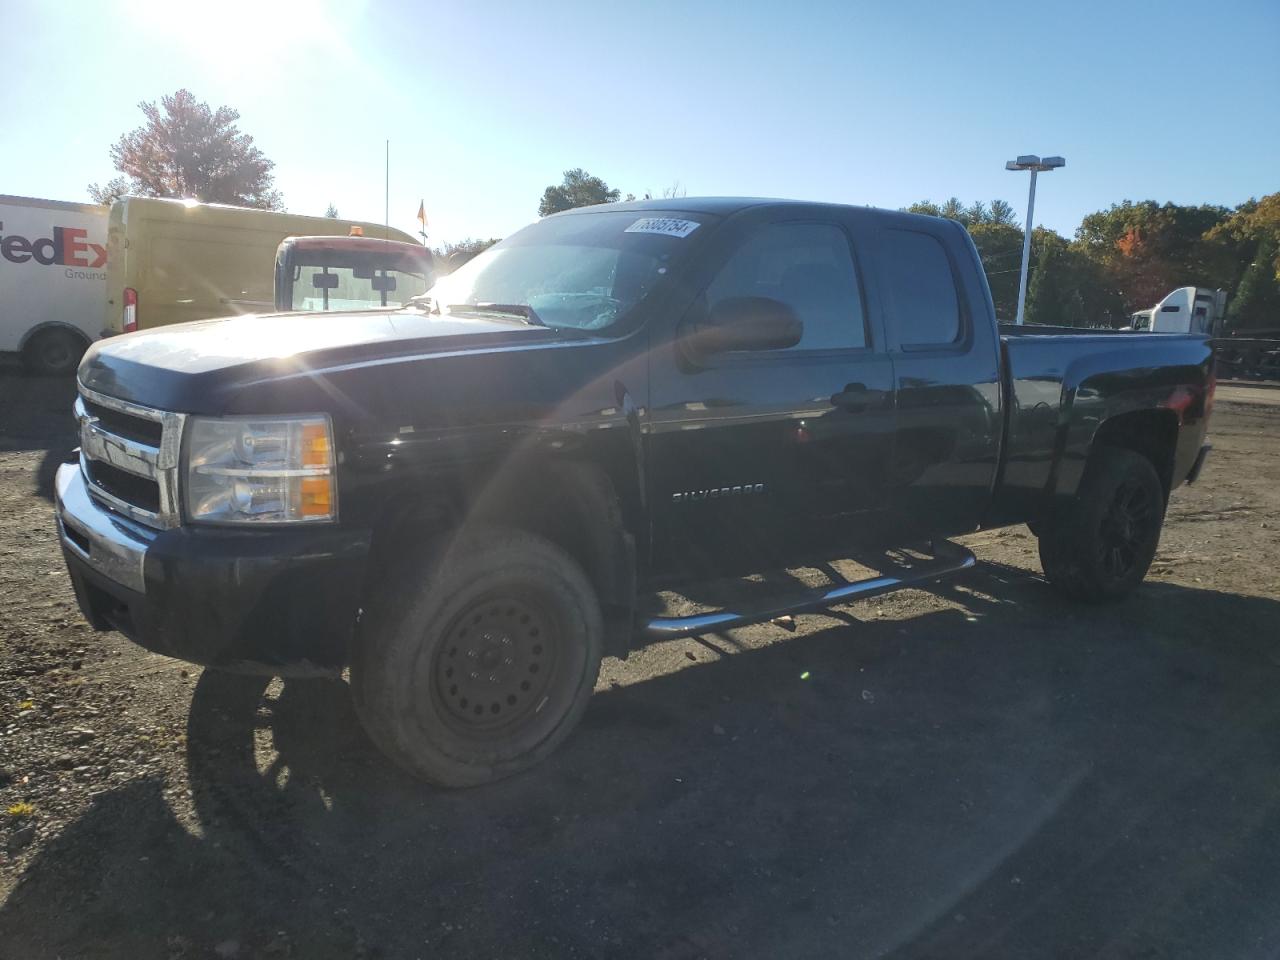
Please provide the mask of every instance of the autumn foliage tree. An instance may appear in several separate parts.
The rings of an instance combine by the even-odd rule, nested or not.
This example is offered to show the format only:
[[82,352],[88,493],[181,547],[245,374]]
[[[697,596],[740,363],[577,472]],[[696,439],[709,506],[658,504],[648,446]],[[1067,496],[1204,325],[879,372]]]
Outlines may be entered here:
[[[1061,325],[1118,326],[1134,311],[1152,306],[1178,286],[1221,288],[1229,292],[1228,324],[1239,329],[1280,325],[1280,194],[1272,194],[1231,209],[1220,206],[1126,201],[1085,216],[1071,241],[1041,226],[1033,230],[1026,312],[1027,322]],[[979,250],[999,319],[1012,320],[1016,307],[1022,235],[1011,206],[1003,201],[968,204],[953,198],[942,204],[922,200],[904,209],[911,212],[951,218],[965,225]]]
[[1174,288],[1188,286],[1233,289],[1239,280],[1238,257],[1215,237],[1215,230],[1231,216],[1229,208],[1213,205],[1190,206],[1166,203],[1126,201],[1086,216],[1076,232],[1077,244],[1089,258],[1103,267],[1129,311],[1151,307]]
[[125,193],[153,197],[192,198],[204,201],[267,209],[282,209],[282,197],[274,188],[273,164],[254,143],[253,138],[235,126],[241,115],[229,106],[209,107],[184,88],[155,102],[139,103],[146,123],[121,137],[109,153],[116,168],[122,175],[103,185],[89,184],[89,192],[96,202],[106,203]]

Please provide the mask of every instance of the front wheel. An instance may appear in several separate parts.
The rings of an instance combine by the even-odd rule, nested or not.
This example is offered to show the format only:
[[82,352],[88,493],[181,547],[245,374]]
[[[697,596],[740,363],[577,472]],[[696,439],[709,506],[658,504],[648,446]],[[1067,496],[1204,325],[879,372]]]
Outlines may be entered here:
[[460,538],[399,565],[369,599],[351,665],[351,682],[355,706],[370,737],[388,756],[412,774],[445,786],[470,786],[512,775],[540,761],[567,736],[584,713],[597,677],[603,650],[603,625],[598,601],[584,571],[563,549],[540,537],[519,531],[492,531]]
[[1133,590],[1145,577],[1158,547],[1165,509],[1164,488],[1151,462],[1140,454],[1121,448],[1099,449],[1072,504],[1039,535],[1039,554],[1046,577],[1059,591],[1071,599],[1095,602],[1116,599]]

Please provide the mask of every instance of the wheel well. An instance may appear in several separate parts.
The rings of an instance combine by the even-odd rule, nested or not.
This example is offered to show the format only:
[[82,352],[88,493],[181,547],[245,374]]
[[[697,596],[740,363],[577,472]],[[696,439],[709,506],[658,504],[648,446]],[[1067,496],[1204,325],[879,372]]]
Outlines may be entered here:
[[1174,460],[1178,430],[1177,415],[1171,410],[1146,410],[1118,415],[1106,420],[1094,435],[1093,450],[1105,447],[1129,449],[1146,457],[1152,464],[1160,478],[1167,501],[1171,491]]
[[523,530],[546,538],[570,554],[582,567],[597,592],[606,624],[606,653],[623,656],[632,636],[637,577],[635,540],[626,527],[616,489],[605,472],[593,464],[567,460],[530,462],[503,468],[501,476],[478,486],[478,492],[456,493],[446,501],[425,502],[418,497],[388,508],[374,531],[374,558],[394,562],[396,544],[417,543],[454,533],[466,527],[499,526]]

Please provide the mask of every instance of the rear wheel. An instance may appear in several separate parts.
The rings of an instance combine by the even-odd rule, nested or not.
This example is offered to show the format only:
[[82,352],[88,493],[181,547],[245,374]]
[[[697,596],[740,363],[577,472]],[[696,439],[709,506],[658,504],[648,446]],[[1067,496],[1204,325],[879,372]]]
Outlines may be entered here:
[[1100,601],[1116,599],[1130,592],[1143,580],[1154,557],[1159,542],[1165,507],[1164,488],[1151,462],[1135,452],[1119,448],[1099,449],[1071,506],[1039,534],[1039,554],[1046,577],[1063,594],[1075,600]]
[[400,765],[415,775],[446,786],[469,786],[509,776],[540,761],[568,735],[587,707],[602,657],[603,629],[599,605],[585,573],[567,553],[543,538],[517,531],[494,531],[458,540],[400,566],[371,597],[352,662],[351,681],[356,708],[373,741]]
[[86,347],[86,342],[81,336],[66,329],[54,328],[41,331],[32,336],[23,350],[24,361],[29,369],[38,374],[52,376],[65,376],[74,373]]

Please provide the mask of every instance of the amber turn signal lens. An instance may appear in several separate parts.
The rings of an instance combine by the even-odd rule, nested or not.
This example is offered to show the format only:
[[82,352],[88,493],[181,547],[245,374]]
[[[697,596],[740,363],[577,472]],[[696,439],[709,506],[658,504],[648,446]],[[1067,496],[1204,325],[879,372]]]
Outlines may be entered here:
[[330,446],[328,431],[324,424],[317,423],[304,426],[302,432],[302,467],[330,467],[332,463],[332,452]]
[[320,477],[306,477],[301,480],[300,491],[300,513],[304,516],[329,516],[332,512],[332,496],[331,477],[327,476]]

